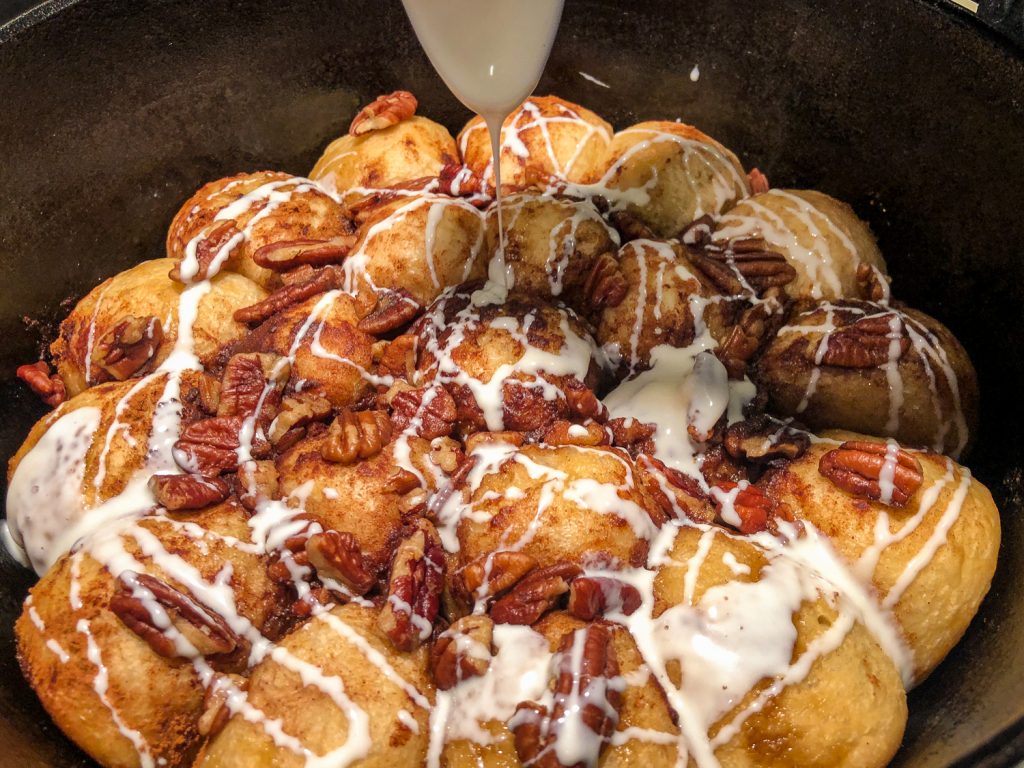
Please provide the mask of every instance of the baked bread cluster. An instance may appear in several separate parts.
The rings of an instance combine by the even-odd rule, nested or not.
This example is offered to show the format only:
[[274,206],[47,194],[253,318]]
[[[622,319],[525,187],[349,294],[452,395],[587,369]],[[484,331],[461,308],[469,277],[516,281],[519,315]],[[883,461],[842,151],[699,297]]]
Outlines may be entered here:
[[714,139],[681,122],[646,122],[617,131],[593,112],[556,97],[532,97],[505,121],[500,144],[501,200],[485,127],[475,118],[456,136],[416,112],[413,94],[398,91],[368,105],[304,178],[278,172],[245,173],[209,183],[186,202],[169,227],[165,257],[137,265],[94,288],[64,320],[45,360],[17,372],[54,409],[38,422],[10,464],[5,539],[12,552],[40,575],[17,623],[18,654],[25,676],[60,729],[103,766],[502,766],[881,766],[898,750],[907,716],[906,691],[928,675],[961,637],[990,585],[999,544],[999,516],[989,493],[957,459],[976,433],[978,389],[970,359],[939,321],[892,299],[884,261],[867,226],[845,204],[817,191],[777,189]]

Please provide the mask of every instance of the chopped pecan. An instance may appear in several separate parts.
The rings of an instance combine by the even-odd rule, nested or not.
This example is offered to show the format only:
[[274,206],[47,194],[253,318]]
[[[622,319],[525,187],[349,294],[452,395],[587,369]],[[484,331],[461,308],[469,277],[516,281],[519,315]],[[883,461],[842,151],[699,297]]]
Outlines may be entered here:
[[409,291],[403,288],[384,290],[377,292],[377,304],[370,312],[358,322],[357,329],[372,335],[382,335],[408,324],[421,313],[423,308],[416,300]]
[[414,95],[407,91],[396,91],[390,94],[378,96],[375,100],[366,106],[356,115],[351,124],[349,130],[350,135],[357,136],[390,127],[413,116],[417,107],[417,101]]
[[177,474],[171,475],[155,474],[149,479],[148,485],[158,503],[168,511],[191,510],[201,509],[220,502],[227,498],[230,493],[230,484],[218,477],[206,477],[195,474]]
[[230,256],[231,251],[242,242],[242,237],[233,220],[226,220],[219,223],[215,221],[206,232],[197,236],[194,252],[195,267],[191,269],[195,273],[185,278],[182,274],[182,268],[185,261],[190,261],[188,256],[176,263],[168,275],[172,280],[186,284],[206,280],[219,272],[220,265],[211,273],[214,261],[225,262]]
[[[238,467],[240,450],[247,417],[246,416],[216,417],[196,422],[184,428],[179,439],[173,446],[173,456],[178,465],[187,471],[207,476],[211,476],[234,470]],[[270,454],[270,446],[258,425],[252,430],[249,452],[253,458],[263,458]]]
[[594,314],[606,308],[617,307],[624,300],[628,290],[627,284],[618,261],[612,253],[606,252],[597,257],[585,281],[583,288],[583,293],[588,313]]
[[435,682],[440,690],[449,690],[457,685],[460,681],[485,674],[489,668],[492,655],[493,622],[487,615],[469,615],[458,620],[438,636],[431,647],[430,656],[431,668]]
[[[723,493],[713,493],[712,497],[723,521],[738,528],[742,534],[751,534],[766,530],[769,526],[769,521],[777,515],[777,504],[757,486],[726,481],[720,481],[715,487]],[[738,492],[733,492],[739,487]]]
[[161,620],[153,615],[152,609],[157,608],[164,612],[172,627],[200,656],[227,655],[239,647],[241,640],[231,629],[222,617],[199,603],[191,597],[151,575],[125,571],[118,577],[118,588],[109,603],[109,608],[126,626],[149,644],[156,653],[167,658],[190,655],[187,646],[183,648],[173,633],[160,627]]
[[705,214],[688,225],[677,235],[678,239],[683,243],[698,249],[702,248],[710,243],[715,225],[715,218],[709,214]]
[[395,433],[411,433],[428,440],[450,435],[458,417],[457,406],[451,394],[441,385],[431,385],[419,388],[410,388],[406,386],[396,386],[389,391],[386,398],[391,410],[391,421]]
[[256,304],[236,310],[233,316],[237,322],[251,325],[261,323],[281,311],[316,295],[343,287],[345,282],[344,271],[340,267],[328,266],[316,271],[314,275],[306,280],[285,285],[262,301]]
[[216,415],[220,400],[221,386],[220,380],[207,373],[203,372],[190,378],[189,383],[182,382],[185,387],[181,397],[183,401],[195,405],[202,411],[208,415]]
[[760,348],[764,340],[770,335],[769,330],[772,324],[772,312],[766,303],[759,303],[744,310],[722,344],[714,352],[726,368],[731,379],[738,380],[742,379],[746,373],[747,365]]
[[499,595],[513,587],[535,568],[537,563],[533,557],[525,553],[516,551],[499,551],[489,554],[480,556],[463,568],[460,575],[462,585],[467,595],[475,599],[483,599]]
[[340,262],[347,256],[356,240],[356,235],[346,234],[325,240],[303,239],[275,242],[263,246],[252,254],[253,261],[258,265],[276,272],[285,272],[301,266],[317,267]]
[[622,241],[627,242],[639,239],[656,239],[656,235],[639,216],[627,210],[613,211],[609,216],[612,223],[622,236]]
[[873,265],[866,263],[860,263],[857,268],[856,275],[859,296],[866,300],[878,303],[887,303],[890,297],[890,288],[888,279],[883,272]]
[[241,503],[247,510],[254,511],[260,502],[266,501],[276,497],[278,493],[278,487],[279,475],[274,461],[270,460],[247,461],[241,465],[236,476],[236,484],[237,494]]
[[563,561],[547,567],[534,570],[521,580],[506,594],[494,603],[491,609],[491,615],[496,623],[511,624],[533,624],[546,612],[552,608],[561,596],[569,592],[571,580],[580,574],[581,570],[577,565]]
[[[522,764],[544,768],[575,768],[582,765],[596,765],[617,727],[622,706],[621,682],[611,629],[603,623],[593,623],[581,629],[565,634],[554,660],[555,676],[554,699],[551,711],[533,702],[522,702],[509,722],[517,754]],[[574,733],[575,753],[586,749],[583,759],[571,766],[562,766],[555,746],[563,729],[568,728]],[[574,725],[575,720],[595,735],[596,739],[582,739]]]
[[267,423],[272,418],[280,399],[282,391],[290,376],[290,365],[287,359],[273,353],[237,353],[228,360],[222,378],[217,415],[221,417],[240,416],[251,416],[259,407],[261,423]]
[[479,196],[483,191],[483,182],[481,177],[473,171],[470,167],[456,163],[446,163],[442,168],[438,177],[438,192],[454,197]]
[[634,586],[618,578],[598,576],[579,576],[571,583],[567,610],[572,616],[585,621],[591,621],[605,614],[612,613],[620,613],[629,616],[641,606],[642,600],[639,590]]
[[412,381],[415,375],[417,338],[415,334],[408,333],[399,336],[388,342],[378,342],[384,345],[379,358],[378,367],[378,375],[385,376],[390,376],[397,380]]
[[341,410],[329,429],[326,439],[321,448],[321,454],[326,461],[348,465],[360,459],[367,459],[377,455],[391,439],[391,423],[386,413],[378,410],[356,412],[346,408]]
[[611,440],[610,431],[605,426],[594,421],[589,420],[581,424],[575,424],[565,420],[559,420],[554,422],[542,438],[542,442],[551,445],[559,446],[570,445],[591,447],[610,444]]
[[[825,351],[820,360],[822,364],[847,368],[871,368],[898,361],[909,348],[910,342],[904,333],[902,320],[896,312],[864,316],[852,324],[828,333]],[[809,345],[808,354],[816,360],[818,351],[816,345]]]
[[434,621],[438,613],[444,583],[445,557],[437,532],[429,521],[420,518],[415,524],[413,531],[401,541],[396,550],[392,565],[387,600],[379,615],[378,624],[381,630],[399,650],[410,651],[425,642],[432,634]]
[[312,535],[305,541],[305,551],[310,565],[314,567],[321,579],[325,577],[341,583],[356,595],[363,595],[371,589],[376,582],[375,576],[366,568],[363,557],[353,534],[331,530]]
[[67,397],[66,389],[63,380],[56,374],[51,374],[49,367],[45,361],[41,360],[35,363],[19,366],[16,371],[16,376],[27,384],[35,394],[39,396],[47,406],[56,407],[65,401]]
[[153,359],[163,339],[163,331],[161,321],[155,316],[138,317],[128,316],[117,324],[101,338],[97,345],[96,358],[99,365],[115,380],[122,381],[143,370]]
[[219,733],[227,723],[231,714],[230,708],[227,704],[228,698],[234,691],[246,691],[248,683],[247,679],[239,675],[216,673],[205,691],[203,703],[203,711],[197,723],[197,729],[200,735],[211,738]]
[[759,461],[767,461],[781,458],[792,460],[799,458],[806,450],[810,442],[808,433],[791,428],[788,424],[770,420],[767,416],[761,415],[730,425],[726,430],[723,443],[726,451],[732,458]]
[[766,175],[757,168],[753,168],[747,175],[749,187],[752,195],[756,195],[766,192],[770,189],[770,184]]
[[453,474],[459,467],[465,459],[465,455],[460,444],[456,441],[447,437],[433,439],[430,448],[430,461],[448,475]]
[[918,459],[892,442],[846,441],[839,448],[825,452],[819,461],[819,472],[839,488],[852,494],[896,507],[904,507],[923,482],[923,469]]
[[613,444],[625,449],[635,458],[642,454],[654,454],[655,446],[653,437],[657,429],[656,425],[642,422],[632,417],[619,417],[609,421],[607,425],[611,431]]
[[285,397],[277,414],[268,429],[268,437],[271,443],[277,446],[286,433],[297,427],[303,427],[312,422],[326,420],[332,413],[333,409],[329,400],[313,392],[303,391]]

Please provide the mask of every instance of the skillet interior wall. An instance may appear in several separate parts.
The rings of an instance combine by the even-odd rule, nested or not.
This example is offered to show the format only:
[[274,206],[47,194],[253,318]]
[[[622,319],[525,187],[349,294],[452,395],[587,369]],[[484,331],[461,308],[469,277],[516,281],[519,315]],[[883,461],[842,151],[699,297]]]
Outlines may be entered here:
[[[1024,580],[1024,486],[1020,437],[1024,372],[1022,316],[1024,219],[1016,174],[1024,165],[1024,59],[959,18],[916,0],[729,2],[722,0],[629,2],[569,0],[553,56],[538,92],[554,92],[593,108],[619,127],[640,119],[681,116],[718,138],[779,185],[819,188],[852,203],[877,232],[901,298],[945,321],[969,349],[981,375],[983,433],[968,463],[993,491],[1004,514],[1004,547],[994,589],[968,636],[942,668],[913,694],[910,724],[898,765],[1008,764],[1020,748],[1024,699],[1024,599],[1014,587]],[[3,404],[0,455],[10,457],[42,410],[12,377],[15,366],[33,359],[42,328],[26,331],[22,316],[50,323],[68,310],[62,304],[132,263],[161,255],[167,224],[180,203],[202,183],[237,171],[270,168],[306,173],[328,139],[344,130],[359,104],[401,86],[417,93],[423,113],[457,130],[469,116],[437,79],[414,39],[399,5],[367,0],[252,1],[82,0],[47,19],[0,30],[0,285],[0,400]],[[0,562],[0,736],[6,764],[70,766],[90,764],[54,729],[16,670],[11,627],[31,579],[4,556]],[[580,77],[580,69],[610,84],[606,90]],[[695,84],[688,75],[696,63],[702,73]]]

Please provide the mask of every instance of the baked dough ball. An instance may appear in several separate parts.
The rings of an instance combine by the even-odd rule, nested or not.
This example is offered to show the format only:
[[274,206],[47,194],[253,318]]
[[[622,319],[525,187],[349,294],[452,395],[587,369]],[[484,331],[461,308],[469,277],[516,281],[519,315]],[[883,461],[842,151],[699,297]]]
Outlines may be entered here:
[[[693,702],[690,712],[679,716],[695,733],[706,733],[709,741],[699,745],[725,766],[883,766],[898,749],[907,717],[907,703],[897,667],[842,599],[835,603],[827,585],[778,553],[773,556],[748,540],[733,537],[720,530],[682,527],[654,581],[655,602],[648,636],[639,646],[654,649],[648,660],[666,689],[668,702]],[[779,692],[772,689],[782,675],[787,676]],[[646,631],[634,623],[634,634]]]
[[204,185],[181,207],[171,224],[167,237],[167,256],[176,261],[175,276],[186,283],[201,279],[222,269],[242,274],[265,288],[274,288],[280,284],[280,275],[259,265],[253,257],[261,248],[276,243],[300,241],[330,241],[336,238],[347,244],[351,240],[352,226],[342,205],[312,181],[280,172],[263,171],[227,177]]
[[303,517],[319,523],[323,529],[352,533],[364,559],[364,563],[371,571],[380,572],[387,567],[401,528],[410,494],[424,495],[437,489],[454,467],[450,462],[456,459],[454,441],[441,439],[434,443],[417,437],[405,437],[398,443],[392,442],[380,453],[369,459],[346,465],[325,460],[321,451],[328,438],[327,433],[307,438],[288,450],[277,461],[279,487],[285,497],[294,492],[303,498]]
[[361,287],[408,291],[420,305],[430,304],[445,288],[471,280],[482,279],[486,274],[483,215],[475,208],[461,199],[426,193],[402,196],[377,208],[360,227],[359,237],[345,264],[355,290]]
[[625,298],[617,306],[604,308],[598,317],[596,337],[619,378],[630,376],[649,367],[652,348],[662,344],[680,348],[688,346],[707,327],[718,340],[725,337],[723,306],[710,301],[717,293],[707,280],[688,260],[682,247],[676,244],[651,240],[634,240],[625,244],[618,252],[618,263],[627,287]]
[[[50,347],[54,363],[69,395],[74,396],[91,385],[127,377],[104,367],[104,352],[115,339],[117,327],[126,320],[133,320],[143,325],[154,319],[159,322],[159,340],[150,356],[130,375],[148,372],[158,367],[168,356],[176,343],[180,297],[186,287],[167,276],[175,264],[171,259],[165,258],[143,262],[103,282],[83,298],[60,325],[60,334]],[[266,299],[266,291],[241,274],[220,273],[211,280],[209,292],[200,298],[197,313],[192,327],[193,351],[203,364],[208,363],[222,346],[240,339],[248,330],[233,319],[234,311]]]
[[[155,409],[167,390],[168,374],[155,374],[143,380],[101,384],[84,391],[39,420],[10,462],[8,468],[7,523],[14,548],[25,553],[33,568],[41,574],[97,522],[90,511],[123,492],[136,473],[143,468],[149,454]],[[183,421],[199,413],[188,402],[194,400],[201,373],[185,372],[180,383],[181,400],[186,403]],[[138,501],[141,513],[149,503],[147,495],[132,494],[126,502]],[[174,466],[169,454],[170,445],[164,444],[158,448],[167,467]]]
[[498,551],[520,551],[534,558],[541,568],[564,560],[577,564],[595,558],[627,564],[645,556],[647,542],[657,533],[656,517],[661,510],[641,485],[634,484],[635,466],[626,453],[615,448],[570,446],[528,445],[518,447],[501,441],[486,441],[476,445],[466,459],[475,462],[464,486],[451,496],[442,513],[445,527],[456,529],[462,564]]
[[705,214],[718,215],[749,194],[748,181],[741,165],[733,153],[711,138],[689,125],[664,121],[638,123],[615,134],[610,146],[609,165],[598,183],[608,189],[608,197],[616,208],[623,208],[635,214],[660,237],[673,237],[692,222]]
[[863,264],[877,272],[877,279],[887,284],[885,263],[869,228],[854,212],[850,206],[823,193],[811,190],[772,189],[739,202],[718,220],[713,236],[715,240],[763,238],[769,250],[781,253],[796,271],[796,278],[785,286],[786,293],[793,298],[831,299],[864,297],[857,276],[858,267]]
[[[196,764],[197,768],[295,768],[307,765],[306,751],[319,756],[336,755],[337,761],[363,768],[422,765],[425,761],[430,732],[429,711],[435,695],[427,668],[427,650],[424,646],[410,653],[398,652],[376,629],[378,609],[350,604],[320,614],[286,637],[274,652],[251,672],[247,697],[250,715],[237,714],[205,747]],[[274,739],[279,727],[289,737]]]
[[[571,182],[590,182],[596,180],[606,166],[613,130],[608,123],[591,111],[555,96],[533,96],[504,120],[501,135],[500,157],[501,184],[516,187],[528,187],[551,178]],[[495,188],[490,135],[482,118],[477,115],[459,133],[458,140],[463,162],[484,179],[490,189]]]
[[[825,456],[847,441],[859,441],[875,447],[876,463],[885,456],[886,442],[843,431],[825,431],[801,458],[772,474],[763,482],[766,493],[789,505],[795,517],[810,522],[830,539],[832,546],[852,565],[854,573],[874,587],[884,607],[891,609],[912,652],[914,679],[920,681],[939,663],[962,636],[988,590],[994,572],[1000,539],[999,513],[988,490],[963,467],[938,454],[904,449],[909,465],[920,464],[922,479],[902,508],[846,491],[823,475],[819,467]],[[882,488],[884,481],[875,482],[875,497]],[[897,474],[894,498],[901,487]]]
[[465,434],[486,429],[492,431],[510,430],[542,434],[556,419],[589,418],[602,412],[595,394],[601,375],[599,352],[581,320],[569,308],[555,307],[519,293],[509,294],[503,303],[489,303],[488,292],[471,283],[443,294],[414,326],[419,352],[417,380],[444,386],[454,399],[458,410],[457,425]]
[[347,134],[331,142],[310,172],[310,178],[317,181],[349,202],[364,196],[369,191],[427,177],[436,177],[444,166],[458,162],[458,151],[454,140],[445,127],[422,116],[413,116],[390,127],[355,136]]
[[563,299],[581,311],[585,310],[584,285],[599,255],[617,250],[619,237],[606,224],[590,200],[577,201],[533,194],[517,194],[503,197],[501,215],[503,237],[499,237],[497,205],[493,206],[487,212],[487,253],[497,253],[503,242],[506,267],[512,276],[514,288],[521,293],[546,299]]
[[[207,664],[224,673],[244,670],[249,649],[259,629],[273,623],[281,601],[276,585],[267,577],[265,558],[246,548],[232,545],[233,538],[248,542],[250,534],[243,509],[228,502],[192,515],[114,521],[90,536],[76,552],[63,558],[33,588],[15,628],[22,671],[55,722],[69,737],[104,766],[140,766],[145,754],[157,765],[188,766],[199,745],[198,721],[203,711],[204,689],[192,660],[203,655]],[[204,631],[177,608],[191,600],[198,606],[192,614],[212,616],[217,632]],[[137,620],[156,637],[154,647],[122,619]],[[224,604],[234,604],[236,613],[217,622],[215,611]],[[133,610],[121,614],[116,602],[135,598]],[[157,629],[166,616],[169,629]]]
[[267,352],[292,358],[290,380],[292,386],[319,392],[337,407],[350,406],[371,389],[369,373],[372,366],[372,347],[375,339],[357,328],[362,312],[357,299],[338,289],[311,298],[275,314],[235,347],[234,352]]
[[860,301],[842,301],[817,303],[794,315],[767,346],[758,365],[759,381],[769,396],[769,411],[781,416],[793,416],[812,428],[838,427],[875,435],[892,436],[902,442],[958,457],[977,430],[978,400],[977,378],[968,355],[952,333],[936,320],[914,309]]

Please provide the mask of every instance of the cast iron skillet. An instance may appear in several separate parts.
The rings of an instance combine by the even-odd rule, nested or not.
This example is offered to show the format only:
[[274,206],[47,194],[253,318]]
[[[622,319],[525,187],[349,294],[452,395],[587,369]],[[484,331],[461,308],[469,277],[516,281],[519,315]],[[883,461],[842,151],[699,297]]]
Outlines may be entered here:
[[[995,584],[967,636],[941,668],[911,695],[911,719],[897,766],[1011,765],[1024,756],[1024,496],[1021,393],[1024,389],[1024,276],[1021,171],[1024,167],[1024,62],[1020,51],[959,13],[917,0],[775,0],[765,3],[718,0],[569,0],[556,46],[539,92],[553,92],[589,106],[619,127],[641,119],[681,116],[722,141],[778,185],[817,188],[849,201],[874,227],[895,278],[895,295],[947,322],[971,353],[982,381],[982,434],[968,463],[995,495],[1003,514],[1004,542]],[[0,455],[10,457],[43,409],[13,380],[15,365],[36,359],[37,345],[69,305],[102,279],[143,259],[162,256],[165,231],[175,210],[200,184],[235,172],[270,168],[305,174],[329,139],[342,132],[359,104],[401,86],[417,93],[423,113],[457,130],[469,116],[445,89],[423,57],[398,3],[375,0],[55,0],[0,29],[0,399]],[[54,727],[22,679],[14,657],[12,626],[32,577],[3,556],[0,560],[0,766],[81,766],[90,764]],[[1014,3],[1003,0],[987,4],[1012,29]],[[607,82],[609,90],[583,79],[580,70]],[[688,78],[694,63],[701,68],[698,83]]]

